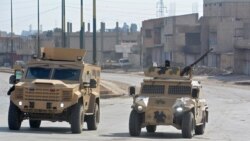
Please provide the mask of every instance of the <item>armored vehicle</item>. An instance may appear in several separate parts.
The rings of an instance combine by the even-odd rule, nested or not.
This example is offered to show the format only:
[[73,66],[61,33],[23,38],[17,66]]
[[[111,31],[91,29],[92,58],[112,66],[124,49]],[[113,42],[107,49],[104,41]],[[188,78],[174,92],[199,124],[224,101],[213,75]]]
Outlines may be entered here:
[[52,48],[42,48],[41,53],[41,58],[34,57],[26,66],[22,78],[17,82],[17,77],[14,75],[10,77],[10,84],[14,85],[13,89],[11,92],[8,120],[9,130],[19,130],[23,120],[29,120],[30,128],[39,128],[42,120],[45,120],[54,122],[59,121],[59,122],[66,121],[70,123],[72,133],[81,133],[85,121],[89,130],[96,130],[100,119],[100,93],[99,95],[100,87],[100,68],[96,66],[84,63],[83,58],[86,53],[84,50],[76,49]]
[[130,87],[129,92],[132,97],[133,95],[133,101],[132,110],[130,114],[129,125],[129,132],[131,136],[139,136],[142,128],[146,127],[147,133],[154,133],[158,125],[174,126],[176,128],[182,131],[182,136],[185,138],[192,138],[194,134],[200,135],[204,133],[206,124],[208,121],[208,107],[205,99],[202,98],[201,90],[202,86],[200,82],[192,80],[192,67],[204,58],[211,50],[210,50],[204,54],[204,55],[191,65],[186,67],[182,70],[178,67],[170,67],[170,62],[166,60],[166,65],[163,67],[154,67],[150,68],[145,72],[145,76],[152,78],[150,79],[145,79],[141,84],[140,94],[136,94],[135,87]]

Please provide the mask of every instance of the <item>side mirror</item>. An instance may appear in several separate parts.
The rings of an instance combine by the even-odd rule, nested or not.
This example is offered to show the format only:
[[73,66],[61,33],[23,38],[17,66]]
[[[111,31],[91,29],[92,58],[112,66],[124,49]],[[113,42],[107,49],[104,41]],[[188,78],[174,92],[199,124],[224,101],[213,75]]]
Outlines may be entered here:
[[195,99],[199,98],[199,89],[193,89],[192,92],[192,98],[196,98]]
[[23,75],[23,72],[19,70],[17,71],[15,71],[16,81],[20,81]]
[[97,88],[97,81],[94,79],[90,79],[90,83],[89,84],[90,88]]
[[132,87],[129,87],[129,94],[130,96],[134,96],[136,93],[136,88],[134,86],[130,86]]
[[9,79],[9,84],[14,84],[12,85],[16,84],[16,76],[15,75],[11,75]]

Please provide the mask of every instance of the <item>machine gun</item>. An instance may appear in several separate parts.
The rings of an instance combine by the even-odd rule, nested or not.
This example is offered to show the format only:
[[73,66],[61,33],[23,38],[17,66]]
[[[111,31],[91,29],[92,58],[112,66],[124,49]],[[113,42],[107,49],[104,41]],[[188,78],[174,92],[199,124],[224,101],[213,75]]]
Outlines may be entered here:
[[197,64],[206,57],[209,53],[213,51],[213,48],[212,48],[209,50],[197,60],[193,63],[191,65],[187,66],[181,71],[180,75],[183,76],[186,74],[187,76],[190,71],[191,71],[192,67],[196,65]]

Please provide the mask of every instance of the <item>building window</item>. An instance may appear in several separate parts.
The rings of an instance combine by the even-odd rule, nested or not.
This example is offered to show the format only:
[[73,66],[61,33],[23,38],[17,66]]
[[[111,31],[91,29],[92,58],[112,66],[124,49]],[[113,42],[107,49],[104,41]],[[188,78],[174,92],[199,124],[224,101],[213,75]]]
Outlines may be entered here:
[[205,8],[206,7],[209,5],[205,4]]
[[200,33],[186,33],[185,39],[186,41],[186,45],[189,46],[194,46],[201,45],[201,38],[199,37],[201,37]]
[[213,32],[209,33],[209,47],[212,48],[216,48],[218,44],[217,36],[217,32]]
[[146,29],[145,32],[145,37],[148,38],[152,38],[152,30],[150,29]]
[[219,6],[222,7],[222,3],[219,3]]
[[157,44],[161,44],[161,28],[160,27],[156,27],[154,30],[154,43]]

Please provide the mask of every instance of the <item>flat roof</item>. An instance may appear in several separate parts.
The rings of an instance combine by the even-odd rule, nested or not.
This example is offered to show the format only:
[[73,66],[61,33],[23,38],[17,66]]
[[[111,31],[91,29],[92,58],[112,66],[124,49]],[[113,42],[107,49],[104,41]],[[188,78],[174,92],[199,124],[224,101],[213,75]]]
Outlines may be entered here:
[[214,3],[225,2],[250,2],[250,0],[204,0],[204,4],[210,3]]

